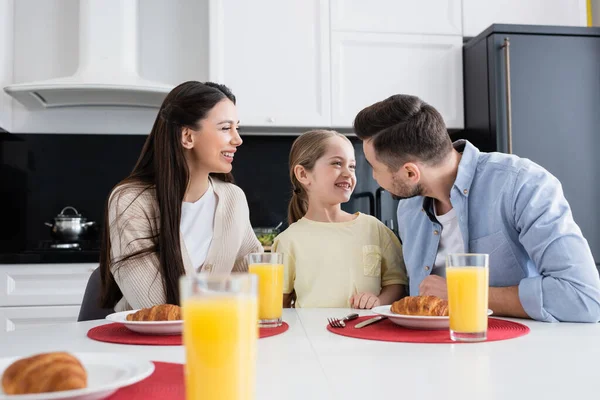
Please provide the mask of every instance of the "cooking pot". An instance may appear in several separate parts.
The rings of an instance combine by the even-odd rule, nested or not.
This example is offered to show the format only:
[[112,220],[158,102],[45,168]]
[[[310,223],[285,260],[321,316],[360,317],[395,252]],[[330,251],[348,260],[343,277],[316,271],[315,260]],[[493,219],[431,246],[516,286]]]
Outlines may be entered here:
[[[82,217],[74,207],[66,206],[54,219],[54,223],[45,222],[45,225],[51,228],[51,233],[53,237],[61,241],[69,242],[78,241],[84,239],[90,228],[96,224],[94,221],[87,222],[86,218]],[[73,214],[66,214],[67,209],[73,211]]]

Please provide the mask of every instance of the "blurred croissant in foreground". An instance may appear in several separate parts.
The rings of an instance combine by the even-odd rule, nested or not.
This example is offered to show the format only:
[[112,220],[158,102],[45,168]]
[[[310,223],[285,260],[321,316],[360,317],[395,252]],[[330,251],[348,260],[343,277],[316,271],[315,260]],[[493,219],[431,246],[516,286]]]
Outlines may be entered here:
[[448,316],[448,302],[437,297],[433,296],[409,296],[395,302],[391,306],[391,312],[394,313],[403,315],[426,316]]
[[5,371],[2,377],[2,387],[5,394],[15,395],[54,392],[87,388],[87,373],[80,361],[76,358],[68,353],[64,352],[52,352],[50,353],[45,353],[18,360],[11,364]]
[[149,308],[145,308],[131,314],[128,314],[126,318],[129,321],[166,321],[181,320],[181,311],[180,307],[176,305],[166,304],[162,304]]

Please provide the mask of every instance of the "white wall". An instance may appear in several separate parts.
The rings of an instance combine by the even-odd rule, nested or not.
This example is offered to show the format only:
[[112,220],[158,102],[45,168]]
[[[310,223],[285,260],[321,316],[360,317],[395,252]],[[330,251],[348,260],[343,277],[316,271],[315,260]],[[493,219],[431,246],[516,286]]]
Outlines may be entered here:
[[592,12],[592,25],[595,26],[600,27],[600,0],[591,0]]
[[1,88],[13,82],[13,22],[13,0],[0,0],[0,128],[10,131],[12,128],[12,111],[11,106],[12,102],[12,98],[5,93]]

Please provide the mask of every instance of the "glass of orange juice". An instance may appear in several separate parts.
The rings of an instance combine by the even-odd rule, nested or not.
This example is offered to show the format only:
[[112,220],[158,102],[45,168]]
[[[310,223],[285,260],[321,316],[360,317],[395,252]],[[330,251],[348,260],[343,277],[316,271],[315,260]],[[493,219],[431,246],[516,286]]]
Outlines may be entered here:
[[258,281],[259,326],[264,328],[275,327],[282,325],[283,293],[284,266],[282,253],[252,253],[247,256],[249,269],[249,273],[257,275]]
[[257,278],[250,274],[234,274],[228,275],[218,275],[200,274],[189,276],[183,276],[180,280],[180,288],[184,330],[183,335],[186,358],[185,372],[186,400],[253,400],[255,395],[256,354],[258,334],[257,318],[258,314],[257,295]]
[[450,328],[451,339],[455,341],[485,341],[487,337],[488,313],[489,269],[489,254],[449,254],[446,258],[446,277],[448,293]]

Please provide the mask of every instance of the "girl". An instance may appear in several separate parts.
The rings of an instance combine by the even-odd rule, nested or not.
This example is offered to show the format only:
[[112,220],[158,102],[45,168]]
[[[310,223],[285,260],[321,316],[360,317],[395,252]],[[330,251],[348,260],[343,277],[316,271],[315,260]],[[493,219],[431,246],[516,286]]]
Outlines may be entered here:
[[143,308],[165,303],[179,304],[179,276],[200,271],[226,273],[248,270],[244,258],[248,253],[263,251],[249,223],[249,209],[243,192],[232,183],[231,169],[236,150],[242,143],[239,133],[235,97],[227,87],[218,84],[189,81],[174,88],[165,98],[133,172],[114,188],[107,202],[100,264],[102,279],[102,306],[117,311]]
[[359,213],[352,214],[342,211],[341,203],[348,202],[356,184],[354,149],[349,139],[335,131],[314,130],[305,133],[294,141],[290,154],[290,174],[293,190],[288,213],[289,227],[275,239],[273,250],[285,254],[284,305],[289,307],[295,297],[295,307],[340,307],[369,308],[379,305],[390,304],[404,295],[404,287],[407,283],[406,272],[399,240],[386,226],[374,217]]

